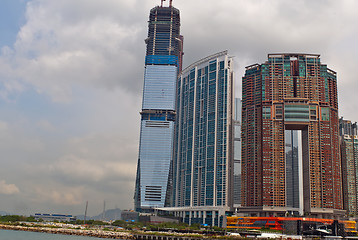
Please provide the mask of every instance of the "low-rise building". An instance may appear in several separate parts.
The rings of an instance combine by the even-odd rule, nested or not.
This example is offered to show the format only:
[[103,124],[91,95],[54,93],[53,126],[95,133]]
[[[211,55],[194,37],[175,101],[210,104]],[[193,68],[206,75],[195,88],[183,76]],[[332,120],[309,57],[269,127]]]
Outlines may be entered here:
[[65,222],[75,221],[77,220],[76,217],[72,216],[73,215],[56,214],[49,214],[43,213],[45,214],[39,213],[35,213],[35,215],[33,217],[38,220],[42,219],[44,221],[67,221]]

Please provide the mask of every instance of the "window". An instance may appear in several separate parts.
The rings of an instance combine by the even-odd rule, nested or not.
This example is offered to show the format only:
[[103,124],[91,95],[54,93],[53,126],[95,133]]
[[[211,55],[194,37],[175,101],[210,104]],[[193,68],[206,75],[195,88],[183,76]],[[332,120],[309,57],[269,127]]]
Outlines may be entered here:
[[280,120],[284,119],[283,118],[283,106],[281,105],[276,105],[275,108],[275,119]]
[[270,106],[266,106],[266,108],[264,105],[263,109],[263,113],[262,113],[263,115],[263,119],[271,119],[271,108]]
[[315,106],[310,106],[310,120],[317,120],[317,107]]
[[145,201],[161,201],[162,187],[160,186],[146,186],[145,191]]
[[329,121],[329,108],[327,107],[322,107],[321,110],[321,121]]
[[203,107],[204,103],[204,101],[202,98],[200,101],[200,116],[202,119],[204,110],[203,108],[204,106]]
[[309,120],[309,107],[308,105],[300,104],[289,104],[285,105],[285,111],[284,109],[285,115],[285,121],[304,122],[308,122]]
[[146,127],[150,127],[165,128],[169,128],[169,122],[163,121],[146,121],[145,126]]

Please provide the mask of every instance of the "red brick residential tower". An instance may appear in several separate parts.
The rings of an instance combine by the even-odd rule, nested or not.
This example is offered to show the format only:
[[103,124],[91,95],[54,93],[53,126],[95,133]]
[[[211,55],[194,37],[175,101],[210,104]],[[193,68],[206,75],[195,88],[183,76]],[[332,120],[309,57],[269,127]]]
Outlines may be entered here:
[[[336,73],[320,62],[320,56],[313,54],[269,54],[266,63],[248,66],[243,78],[242,109],[242,203],[244,207],[242,211],[262,216],[297,214],[302,214],[320,217],[337,217],[343,214],[341,167],[339,148],[339,143],[337,85]],[[295,160],[289,161],[287,149],[287,136],[286,132],[292,130],[300,133],[299,141],[298,154],[294,155]]]

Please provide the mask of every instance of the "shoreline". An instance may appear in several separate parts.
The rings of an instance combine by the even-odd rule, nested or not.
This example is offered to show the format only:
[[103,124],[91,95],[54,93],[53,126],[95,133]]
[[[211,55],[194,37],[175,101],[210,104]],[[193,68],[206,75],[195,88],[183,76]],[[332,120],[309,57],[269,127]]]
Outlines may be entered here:
[[87,230],[79,229],[58,228],[42,227],[32,227],[26,226],[12,225],[0,224],[0,229],[5,230],[23,231],[34,232],[39,232],[53,234],[72,235],[81,236],[94,237],[106,239],[134,239],[134,237],[131,233],[127,232],[123,232],[105,231],[101,230],[85,229]]
[[112,239],[135,240],[195,240],[218,239],[242,239],[242,237],[233,235],[231,236],[218,236],[195,234],[182,233],[154,232],[147,232],[137,231],[139,232],[121,231],[104,230],[96,229],[83,229],[60,227],[32,226],[27,225],[23,226],[23,225],[0,224],[0,230],[24,231],[31,232],[35,232],[51,234],[69,235],[89,237],[94,237],[102,239]]

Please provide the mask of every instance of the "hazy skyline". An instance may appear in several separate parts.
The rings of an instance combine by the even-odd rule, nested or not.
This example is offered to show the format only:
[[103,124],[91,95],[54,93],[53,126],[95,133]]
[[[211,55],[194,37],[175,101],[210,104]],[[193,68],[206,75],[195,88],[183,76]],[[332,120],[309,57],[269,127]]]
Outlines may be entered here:
[[[118,207],[122,209],[133,208],[133,198],[138,149],[145,51],[144,40],[147,36],[147,22],[150,9],[160,4],[160,0],[60,0],[2,0],[0,11],[0,50],[0,210],[18,214],[32,214],[36,212],[67,213],[77,215],[84,214],[85,202],[89,200],[89,215],[97,215],[102,211],[104,199],[108,209]],[[358,1],[308,0],[289,1],[281,0],[225,0],[221,1],[203,0],[173,0],[173,5],[181,11],[181,33],[184,37],[184,67],[201,58],[226,49],[235,59],[236,96],[241,98],[241,80],[245,66],[266,61],[268,53],[307,53],[320,54],[322,63],[338,73],[339,115],[353,121],[358,121],[357,105],[358,75],[355,68],[358,63],[358,48],[356,44],[358,37]]]

